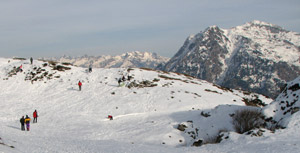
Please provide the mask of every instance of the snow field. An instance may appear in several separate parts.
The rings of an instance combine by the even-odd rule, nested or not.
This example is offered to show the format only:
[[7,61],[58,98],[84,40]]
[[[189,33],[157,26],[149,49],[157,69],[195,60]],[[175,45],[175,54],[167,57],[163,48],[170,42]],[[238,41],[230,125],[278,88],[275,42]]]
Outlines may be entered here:
[[[142,69],[134,69],[129,72],[125,68],[115,69],[93,69],[93,73],[87,73],[86,69],[70,66],[73,69],[63,72],[54,71],[49,67],[43,68],[59,77],[50,80],[36,81],[32,83],[24,80],[27,73],[35,66],[40,66],[45,62],[35,61],[33,67],[26,61],[11,60],[0,59],[0,100],[0,130],[0,136],[3,142],[9,146],[0,145],[0,152],[121,152],[179,152],[254,152],[259,151],[272,152],[271,147],[278,145],[279,152],[286,149],[291,152],[295,152],[299,145],[299,141],[295,137],[285,141],[286,145],[292,145],[292,150],[279,144],[278,140],[287,136],[279,133],[276,137],[271,133],[262,138],[251,138],[231,132],[229,140],[216,145],[205,145],[201,147],[190,147],[192,139],[182,132],[176,129],[178,124],[193,121],[193,126],[199,128],[199,137],[205,138],[215,134],[221,130],[232,131],[229,113],[243,107],[242,97],[247,96],[236,90],[232,92],[223,90],[207,82],[172,73],[159,72]],[[135,88],[119,87],[116,79],[126,74],[132,75],[137,82],[159,79],[156,87]],[[27,114],[32,118],[32,113],[36,108],[39,114],[38,123],[31,123],[31,131],[21,131],[19,121],[20,117]],[[11,67],[21,65],[25,68],[23,72],[8,78],[6,74]],[[299,118],[294,118],[292,129],[296,132],[299,128]],[[205,118],[199,114],[203,112],[210,112],[211,117]],[[78,91],[77,84],[79,80],[83,82],[82,91]],[[265,102],[269,104],[272,100],[259,96]],[[113,115],[114,120],[108,120],[107,115]],[[244,147],[245,143],[250,145]],[[169,77],[169,79],[164,78],[163,76]]]

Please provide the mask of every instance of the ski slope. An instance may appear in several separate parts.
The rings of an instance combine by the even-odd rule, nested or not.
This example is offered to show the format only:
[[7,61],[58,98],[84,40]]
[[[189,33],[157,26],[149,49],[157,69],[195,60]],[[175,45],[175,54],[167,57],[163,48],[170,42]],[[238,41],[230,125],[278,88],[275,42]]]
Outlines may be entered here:
[[[148,152],[180,153],[185,152],[195,153],[204,152],[298,152],[300,141],[293,133],[299,129],[299,112],[293,116],[293,126],[275,133],[266,131],[263,137],[252,137],[230,132],[230,139],[223,141],[219,144],[209,144],[198,147],[191,147],[194,140],[184,133],[177,129],[178,124],[193,120],[193,125],[201,130],[196,137],[204,139],[214,135],[221,129],[233,131],[231,120],[228,114],[244,107],[243,97],[253,98],[254,94],[249,95],[237,90],[229,91],[220,88],[208,82],[173,73],[160,72],[144,69],[127,69],[123,68],[113,69],[93,69],[93,73],[87,73],[86,69],[70,66],[71,70],[57,71],[48,66],[41,66],[46,62],[34,60],[33,66],[27,60],[17,60],[0,58],[0,110],[0,144],[0,152],[10,153],[73,152],[79,153],[84,152],[122,153],[127,152],[133,153]],[[135,88],[119,87],[116,79],[129,74],[138,83],[147,80],[157,85],[153,87]],[[31,123],[31,131],[21,131],[19,119],[27,114],[32,118],[32,114],[35,109],[39,112],[38,123]],[[51,79],[44,79],[36,81],[25,80],[27,74],[34,71],[35,67],[41,67],[46,72],[53,75]],[[23,65],[23,72],[11,77],[7,75],[15,65],[17,67]],[[213,117],[207,118],[200,115],[201,111],[210,112]],[[260,99],[268,105],[272,100],[259,95]],[[82,91],[78,90],[77,84],[79,80],[83,82]],[[115,120],[108,120],[107,115],[112,115]]]

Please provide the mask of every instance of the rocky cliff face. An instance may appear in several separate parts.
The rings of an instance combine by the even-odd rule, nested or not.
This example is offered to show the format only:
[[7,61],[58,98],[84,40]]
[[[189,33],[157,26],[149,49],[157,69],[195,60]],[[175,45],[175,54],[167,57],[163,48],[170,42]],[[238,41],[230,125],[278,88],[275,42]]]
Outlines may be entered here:
[[300,75],[300,34],[288,31],[278,26],[272,24],[259,21],[253,21],[241,26],[238,26],[231,29],[222,29],[216,26],[211,26],[204,31],[192,36],[188,37],[184,44],[173,58],[166,64],[159,69],[167,71],[171,71],[188,74],[229,88],[241,89],[259,93],[275,98],[280,93],[280,87],[283,87],[286,82],[294,79]]
[[114,56],[106,55],[100,56],[94,57],[96,56],[92,56],[72,57],[65,56],[58,58],[51,59],[61,62],[66,62],[82,67],[88,67],[91,65],[92,67],[101,68],[113,68],[126,67],[124,68],[131,67],[139,67],[154,68],[158,66],[160,64],[164,64],[170,59],[165,57],[160,56],[155,53],[144,52],[134,51],[135,52],[130,52],[122,54],[123,55]]

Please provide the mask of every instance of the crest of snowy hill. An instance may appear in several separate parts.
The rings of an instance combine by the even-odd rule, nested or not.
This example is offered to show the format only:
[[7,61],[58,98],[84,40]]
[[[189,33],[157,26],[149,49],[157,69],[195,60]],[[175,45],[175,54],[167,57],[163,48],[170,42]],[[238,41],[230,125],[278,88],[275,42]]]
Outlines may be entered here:
[[150,68],[154,68],[158,66],[160,64],[164,64],[170,59],[165,57],[160,56],[155,53],[145,52],[133,51],[135,52],[128,52],[121,55],[113,56],[108,55],[98,56],[87,56],[87,55],[80,57],[76,57],[64,56],[60,58],[54,58],[51,60],[55,60],[59,62],[66,62],[71,63],[74,65],[87,68],[87,67],[91,66],[95,68],[124,68],[133,67],[137,68],[141,67]]
[[[272,100],[260,95],[242,91],[223,88],[214,84],[185,75],[142,68],[113,68],[109,69],[95,68],[92,73],[88,73],[85,68],[77,67],[49,61],[38,61],[34,60],[32,66],[28,60],[17,60],[0,58],[0,109],[0,150],[5,152],[114,152],[151,153],[155,152],[176,153],[187,152],[191,153],[206,152],[274,152],[274,148],[277,152],[299,152],[300,141],[297,134],[292,135],[297,129],[298,118],[293,118],[291,126],[273,133],[265,129],[254,129],[248,134],[240,134],[236,133],[232,123],[233,118],[238,110],[262,110],[262,106],[269,104]],[[31,131],[20,131],[20,117],[27,114],[31,117],[35,108],[39,115],[37,123],[31,123]],[[130,80],[118,84],[118,77],[129,76]],[[81,92],[78,89],[78,80],[83,83]],[[108,115],[113,116],[113,120],[107,119]],[[203,145],[217,142],[220,143],[213,145]],[[295,112],[294,116],[300,114]],[[285,133],[288,133],[288,140]],[[22,64],[22,70],[19,69]]]
[[171,60],[158,69],[188,74],[207,81],[212,82],[225,87],[250,91],[266,95],[275,98],[280,92],[280,87],[283,87],[286,82],[294,79],[300,75],[300,63],[299,59],[300,51],[300,34],[295,32],[288,31],[276,25],[259,21],[254,21],[229,29],[223,29],[216,26],[211,26],[204,31],[192,36],[188,37],[184,44]]

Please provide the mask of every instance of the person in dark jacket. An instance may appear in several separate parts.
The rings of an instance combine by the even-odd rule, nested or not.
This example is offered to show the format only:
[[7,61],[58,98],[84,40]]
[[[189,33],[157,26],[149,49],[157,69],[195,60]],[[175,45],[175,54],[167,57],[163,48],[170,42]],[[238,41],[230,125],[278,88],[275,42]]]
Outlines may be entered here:
[[30,116],[29,118],[27,114],[25,120],[27,132],[28,131],[30,130],[30,119],[31,121]]
[[120,77],[118,80],[118,84],[120,87],[120,83],[122,82],[122,79]]
[[33,112],[33,119],[34,117],[33,123],[37,123],[37,120],[38,114],[36,110]]
[[23,115],[22,118],[20,120],[21,126],[21,130],[24,131],[25,131],[25,119]]
[[92,65],[90,65],[89,68],[89,73],[93,72],[92,71]]
[[32,66],[33,63],[33,58],[31,56],[30,60]]

